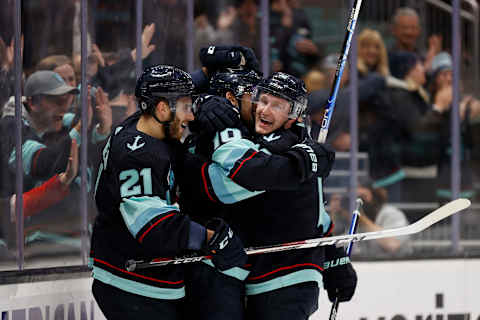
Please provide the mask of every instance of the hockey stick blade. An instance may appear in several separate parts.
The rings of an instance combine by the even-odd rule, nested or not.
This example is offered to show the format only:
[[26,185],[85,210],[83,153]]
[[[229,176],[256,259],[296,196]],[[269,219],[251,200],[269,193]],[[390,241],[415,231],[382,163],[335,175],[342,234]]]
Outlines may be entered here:
[[[422,231],[434,224],[456,213],[469,207],[472,203],[467,199],[457,199],[446,204],[432,212],[416,222],[407,226],[403,227],[379,231],[337,236],[312,239],[286,243],[277,245],[251,248],[245,250],[248,255],[263,254],[289,250],[311,248],[319,246],[336,245],[340,245],[354,242],[378,239],[383,238],[403,236],[417,233]],[[139,269],[176,264],[182,264],[211,259],[211,256],[189,256],[187,257],[179,257],[170,259],[166,258],[160,258],[149,261],[144,261],[128,260],[125,267],[129,272]]]
[[371,240],[383,238],[403,236],[417,233],[426,229],[437,222],[442,220],[456,213],[469,207],[471,204],[470,200],[466,199],[457,199],[446,204],[427,215],[414,223],[404,227],[378,231],[354,234],[352,235],[345,235],[323,238],[319,238],[294,242],[273,246],[252,248],[246,250],[248,255],[268,253],[287,250],[298,249],[311,248],[319,246],[334,245],[343,245],[352,242]]

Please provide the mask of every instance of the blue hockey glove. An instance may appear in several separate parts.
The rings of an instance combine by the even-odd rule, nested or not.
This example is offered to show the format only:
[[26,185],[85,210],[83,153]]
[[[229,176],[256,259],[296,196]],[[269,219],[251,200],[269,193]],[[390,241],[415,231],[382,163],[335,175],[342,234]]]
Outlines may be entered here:
[[206,228],[215,231],[214,235],[206,245],[205,250],[207,254],[212,255],[212,260],[215,266],[220,270],[226,270],[235,267],[243,267],[247,261],[247,257],[241,240],[233,231],[223,219],[215,218],[206,223]]
[[329,300],[332,302],[338,297],[339,302],[349,301],[354,294],[357,283],[357,276],[348,256],[347,256],[343,247],[337,248],[334,246],[327,246],[325,252],[325,257],[323,277],[324,288],[328,291]]

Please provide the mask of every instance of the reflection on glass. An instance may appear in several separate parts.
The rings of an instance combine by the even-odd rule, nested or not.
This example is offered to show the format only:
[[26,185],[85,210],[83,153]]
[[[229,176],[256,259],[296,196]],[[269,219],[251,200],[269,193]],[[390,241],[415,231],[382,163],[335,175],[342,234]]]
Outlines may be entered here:
[[[15,189],[15,180],[10,180],[8,176],[9,172],[8,168],[4,165],[5,157],[5,142],[13,139],[15,134],[13,126],[10,130],[4,130],[2,125],[0,128],[3,137],[1,144],[2,156],[1,154],[2,163],[0,167],[0,270],[13,270],[17,268],[16,255],[16,228],[12,221],[14,212],[10,210],[11,197],[13,193],[9,191],[10,187]],[[15,83],[14,76],[14,3],[10,1],[2,4],[2,9],[0,13],[0,112],[3,116],[9,113],[14,114],[14,87]],[[12,107],[3,107],[7,104]]]

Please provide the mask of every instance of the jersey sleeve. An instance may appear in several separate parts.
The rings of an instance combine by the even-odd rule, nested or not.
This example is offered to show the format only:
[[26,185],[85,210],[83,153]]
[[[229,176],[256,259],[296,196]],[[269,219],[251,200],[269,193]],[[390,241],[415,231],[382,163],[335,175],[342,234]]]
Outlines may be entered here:
[[[243,138],[234,138],[225,143],[219,143],[212,156],[212,161],[216,163],[225,170],[229,178],[244,187],[250,190],[284,190],[297,189],[301,181],[301,177],[294,161],[287,156],[275,154],[271,154],[267,149],[261,148],[250,140]],[[225,129],[228,130],[239,130],[237,129]]]
[[301,178],[294,161],[287,156],[272,154],[267,150],[260,147],[251,141],[242,137],[239,129],[227,129],[216,135],[214,142],[215,150],[212,156],[212,161],[202,167],[201,176],[203,183],[203,188],[210,200],[214,200],[229,204],[241,201],[255,196],[266,191],[281,190],[290,190],[298,188],[301,183]]
[[[40,142],[32,139],[26,139],[22,145],[22,151],[23,169],[24,175],[33,177],[39,179],[47,179],[60,172],[66,168],[68,162],[68,158],[70,153],[71,141],[70,137],[65,137],[55,144],[53,145],[47,146]],[[15,148],[13,146],[8,161],[9,166],[12,171],[15,171],[16,157]]]
[[153,151],[146,148],[144,150],[129,152],[116,164],[116,171],[120,198],[119,209],[125,225],[133,237],[150,252],[161,254],[175,254],[184,249],[199,250],[203,244],[206,234],[205,228],[191,221],[188,216],[181,214],[178,207],[174,202],[175,178],[167,155],[160,156]]

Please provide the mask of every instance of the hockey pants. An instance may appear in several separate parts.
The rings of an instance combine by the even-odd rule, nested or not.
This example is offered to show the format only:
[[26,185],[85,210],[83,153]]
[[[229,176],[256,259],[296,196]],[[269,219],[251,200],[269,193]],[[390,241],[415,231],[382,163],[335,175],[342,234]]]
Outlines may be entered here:
[[93,295],[98,305],[105,316],[109,320],[130,320],[146,319],[165,320],[183,320],[184,300],[163,300],[150,298],[130,293],[109,285],[95,279],[92,286]]
[[308,320],[309,316],[313,314],[318,309],[319,289],[317,283],[313,282],[307,282],[255,295],[250,295],[247,297],[246,320]]
[[203,263],[197,263],[186,266],[186,278],[185,282],[186,292],[186,319],[203,320],[244,320],[244,303],[245,299],[244,282],[232,277],[223,274],[211,267]]

